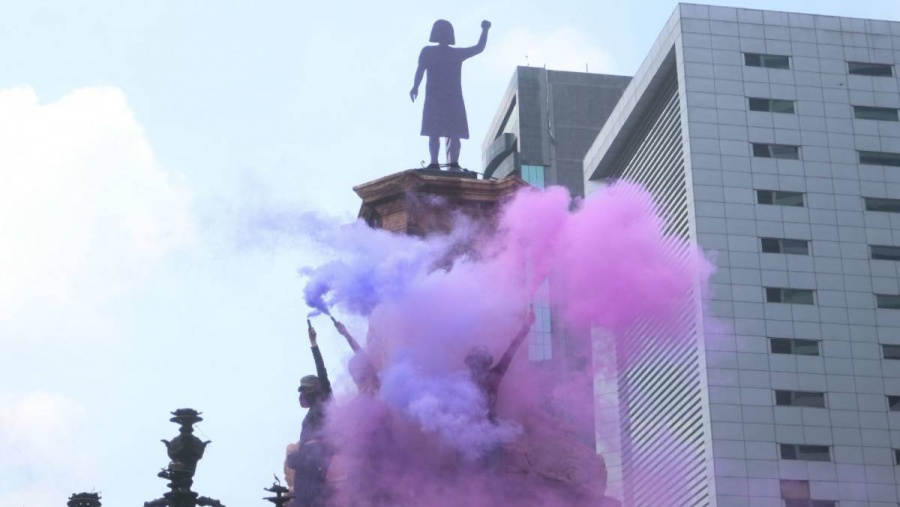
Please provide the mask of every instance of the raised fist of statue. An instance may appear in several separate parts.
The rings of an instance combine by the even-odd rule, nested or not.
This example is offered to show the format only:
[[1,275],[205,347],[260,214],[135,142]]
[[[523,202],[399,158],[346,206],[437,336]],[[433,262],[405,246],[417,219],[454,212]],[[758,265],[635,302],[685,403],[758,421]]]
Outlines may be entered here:
[[487,30],[491,27],[491,23],[489,21],[485,20],[483,20],[481,24],[481,26],[483,30]]

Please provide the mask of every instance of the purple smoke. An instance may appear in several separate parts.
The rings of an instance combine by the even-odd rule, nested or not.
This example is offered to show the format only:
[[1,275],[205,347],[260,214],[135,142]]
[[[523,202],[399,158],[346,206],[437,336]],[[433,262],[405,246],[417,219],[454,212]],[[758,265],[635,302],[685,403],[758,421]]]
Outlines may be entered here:
[[[379,370],[383,388],[375,395],[338,399],[330,408],[327,427],[337,451],[328,472],[338,506],[493,506],[552,507],[601,505],[606,483],[605,467],[594,451],[596,413],[594,385],[598,372],[610,373],[635,348],[627,331],[644,320],[666,324],[674,336],[686,326],[681,311],[697,289],[704,287],[712,270],[700,251],[680,239],[666,236],[648,193],[638,186],[620,182],[573,206],[563,188],[521,191],[501,211],[496,234],[487,236],[472,224],[459,222],[452,236],[413,238],[357,226],[345,227],[327,241],[338,259],[318,267],[300,270],[309,280],[305,293],[308,306],[320,311],[336,310],[369,318],[366,353]],[[485,346],[498,361],[525,320],[524,314],[532,303],[551,313],[550,322],[539,322],[499,385],[496,422],[487,418],[487,399],[469,378],[463,357],[474,346]],[[460,244],[472,245],[467,255],[447,257]],[[534,300],[537,289],[547,283],[546,299]],[[618,357],[594,354],[596,350],[615,350]],[[660,463],[661,474],[672,463]]]

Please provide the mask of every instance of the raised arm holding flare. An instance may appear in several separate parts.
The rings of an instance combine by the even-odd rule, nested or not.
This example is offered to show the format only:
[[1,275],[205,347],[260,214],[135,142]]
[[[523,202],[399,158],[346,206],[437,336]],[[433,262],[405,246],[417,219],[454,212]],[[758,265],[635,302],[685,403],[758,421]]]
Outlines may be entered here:
[[326,478],[331,456],[331,448],[324,434],[324,427],[327,403],[332,399],[332,389],[324,363],[317,344],[316,331],[307,320],[309,341],[316,368],[316,375],[303,376],[298,389],[300,405],[309,410],[304,418],[298,447],[287,455],[287,466],[293,470],[293,481],[295,498],[292,505],[299,507],[320,507],[326,504],[328,493]]
[[380,380],[376,368],[369,358],[367,354],[342,323],[332,317],[332,321],[336,329],[347,341],[354,353],[354,357],[350,360],[349,365],[350,374],[357,386],[359,392],[365,394],[374,394],[378,392],[380,388]]
[[484,394],[487,400],[488,418],[492,421],[496,421],[496,409],[499,386],[510,365],[515,354],[527,337],[535,320],[533,308],[531,308],[525,323],[510,344],[498,363],[492,366],[493,362],[493,357],[485,347],[475,347],[466,355],[465,362],[469,368],[472,380]]

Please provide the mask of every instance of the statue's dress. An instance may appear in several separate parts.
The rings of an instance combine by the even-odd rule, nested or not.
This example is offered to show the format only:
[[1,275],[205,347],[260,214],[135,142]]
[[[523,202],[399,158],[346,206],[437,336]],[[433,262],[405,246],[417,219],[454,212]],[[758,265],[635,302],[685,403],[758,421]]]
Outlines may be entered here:
[[425,101],[422,122],[421,135],[463,139],[469,139],[469,134],[466,111],[462,93],[461,80],[462,61],[482,51],[475,46],[467,48],[459,48],[441,45],[423,47],[418,64],[426,70],[426,80]]

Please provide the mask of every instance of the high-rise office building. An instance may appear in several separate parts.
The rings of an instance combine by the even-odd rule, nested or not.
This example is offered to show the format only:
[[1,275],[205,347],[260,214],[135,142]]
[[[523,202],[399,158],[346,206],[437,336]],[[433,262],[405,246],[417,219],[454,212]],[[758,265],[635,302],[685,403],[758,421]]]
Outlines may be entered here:
[[582,163],[584,156],[629,82],[630,77],[573,72],[555,71],[531,67],[518,67],[496,113],[483,144],[483,160],[486,177],[502,178],[513,174],[535,186],[558,185],[566,187],[575,196],[584,196]]
[[584,158],[584,187],[589,194],[611,180],[626,179],[644,184],[653,195],[670,233],[716,253],[707,319],[698,304],[684,306],[690,331],[673,338],[658,324],[635,329],[633,338],[645,344],[629,357],[619,358],[621,369],[597,404],[617,410],[621,445],[607,460],[625,506],[687,505],[820,507],[897,506],[900,471],[900,108],[900,22],[679,4]]

